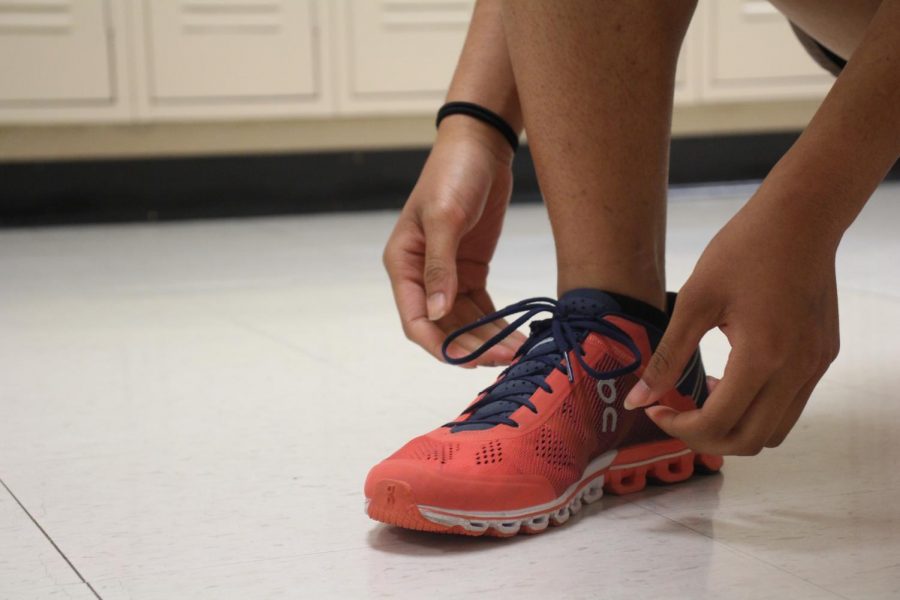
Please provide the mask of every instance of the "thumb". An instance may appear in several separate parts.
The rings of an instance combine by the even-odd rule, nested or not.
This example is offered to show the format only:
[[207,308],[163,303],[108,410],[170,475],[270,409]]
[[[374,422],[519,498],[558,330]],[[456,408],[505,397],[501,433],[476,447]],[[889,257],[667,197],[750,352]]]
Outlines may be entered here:
[[624,403],[625,408],[631,409],[648,406],[656,402],[676,385],[683,373],[684,369],[696,351],[704,334],[714,326],[711,318],[694,304],[682,302],[676,304],[671,320],[664,334],[641,376],[641,378],[629,392]]
[[425,253],[423,277],[425,289],[428,318],[433,321],[440,319],[449,312],[457,293],[457,279],[456,256],[461,236],[461,231],[449,222],[429,219],[424,222],[425,244]]

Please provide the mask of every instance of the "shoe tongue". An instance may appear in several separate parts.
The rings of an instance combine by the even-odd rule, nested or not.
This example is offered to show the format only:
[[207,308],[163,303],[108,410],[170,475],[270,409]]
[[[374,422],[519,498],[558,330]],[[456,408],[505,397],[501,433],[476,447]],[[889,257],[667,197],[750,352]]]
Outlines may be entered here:
[[597,289],[583,288],[569,291],[562,295],[559,300],[560,312],[566,316],[579,315],[577,316],[594,317],[610,312],[623,312],[620,304],[608,294]]
[[[559,298],[560,311],[563,316],[598,317],[609,312],[622,312],[620,304],[608,294],[596,289],[582,288],[569,291]],[[549,330],[544,333],[543,338],[530,349],[526,356],[536,353],[545,351],[544,345],[554,342]]]

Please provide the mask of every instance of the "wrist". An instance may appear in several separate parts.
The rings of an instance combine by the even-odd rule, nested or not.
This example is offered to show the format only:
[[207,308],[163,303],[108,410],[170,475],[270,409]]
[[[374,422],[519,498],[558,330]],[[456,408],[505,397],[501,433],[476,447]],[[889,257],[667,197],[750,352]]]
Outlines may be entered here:
[[437,130],[437,142],[454,142],[466,141],[476,143],[490,153],[497,161],[511,166],[514,156],[514,152],[505,136],[495,128],[488,124],[464,114],[452,114],[443,118]]
[[768,226],[801,244],[818,247],[830,252],[835,252],[849,224],[842,217],[830,208],[830,204],[822,195],[795,181],[786,184],[777,177],[772,177],[773,173],[763,183],[747,204],[749,208],[760,212]]

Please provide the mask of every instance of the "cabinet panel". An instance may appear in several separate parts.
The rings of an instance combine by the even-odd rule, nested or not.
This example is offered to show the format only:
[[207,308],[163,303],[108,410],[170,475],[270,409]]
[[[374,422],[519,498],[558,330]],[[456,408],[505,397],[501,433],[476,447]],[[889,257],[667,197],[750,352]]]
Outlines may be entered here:
[[753,98],[779,98],[795,96],[821,96],[834,79],[811,59],[794,35],[786,18],[765,0],[711,0],[707,2],[708,24],[705,97],[742,99]]
[[152,103],[196,99],[250,99],[279,101],[313,95],[320,91],[319,75],[321,54],[316,3],[311,0],[144,0],[143,5],[148,85]]
[[677,62],[674,92],[674,103],[679,104],[688,104],[696,100],[699,92],[698,78],[700,71],[700,58],[699,54],[702,48],[701,28],[696,17],[691,23],[686,33]]
[[[338,17],[338,48],[339,54],[341,112],[374,114],[393,113],[428,113],[436,110],[445,96],[463,44],[474,4],[471,0],[342,0]],[[675,93],[676,103],[689,103],[696,98],[698,91],[699,32],[692,26],[685,41],[679,61]]]
[[341,59],[343,109],[353,112],[364,111],[387,112],[427,112],[435,109],[445,95],[464,41],[474,4],[473,0],[343,0],[338,24]]
[[112,64],[110,34],[104,0],[0,0],[0,106],[30,105],[37,106],[48,103],[111,102],[113,97]]

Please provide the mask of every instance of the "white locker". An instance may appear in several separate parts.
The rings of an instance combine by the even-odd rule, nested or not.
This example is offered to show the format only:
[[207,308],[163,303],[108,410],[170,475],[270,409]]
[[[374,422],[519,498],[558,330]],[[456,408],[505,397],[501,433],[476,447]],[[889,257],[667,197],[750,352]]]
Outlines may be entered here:
[[707,0],[704,4],[707,27],[704,78],[702,98],[712,100],[775,99],[797,97],[820,97],[826,92],[834,78],[812,60],[795,37],[786,18],[765,0]]
[[107,12],[108,8],[104,0],[0,0],[0,111],[4,108],[76,105],[90,103],[112,103],[114,94],[114,63],[111,56],[110,29]]
[[314,0],[143,0],[141,7],[143,29],[145,82],[149,103],[153,105],[188,103],[212,104],[249,102],[279,104],[309,102],[322,92],[322,45],[320,27],[319,3]]
[[698,77],[700,66],[699,59],[702,41],[701,36],[702,28],[698,26],[698,21],[696,17],[691,23],[685,36],[677,62],[674,93],[674,102],[679,105],[692,103],[696,101],[699,93]]
[[340,58],[342,110],[349,112],[390,112],[425,113],[435,110],[445,95],[464,41],[474,4],[473,0],[344,0],[340,3],[338,39]]

